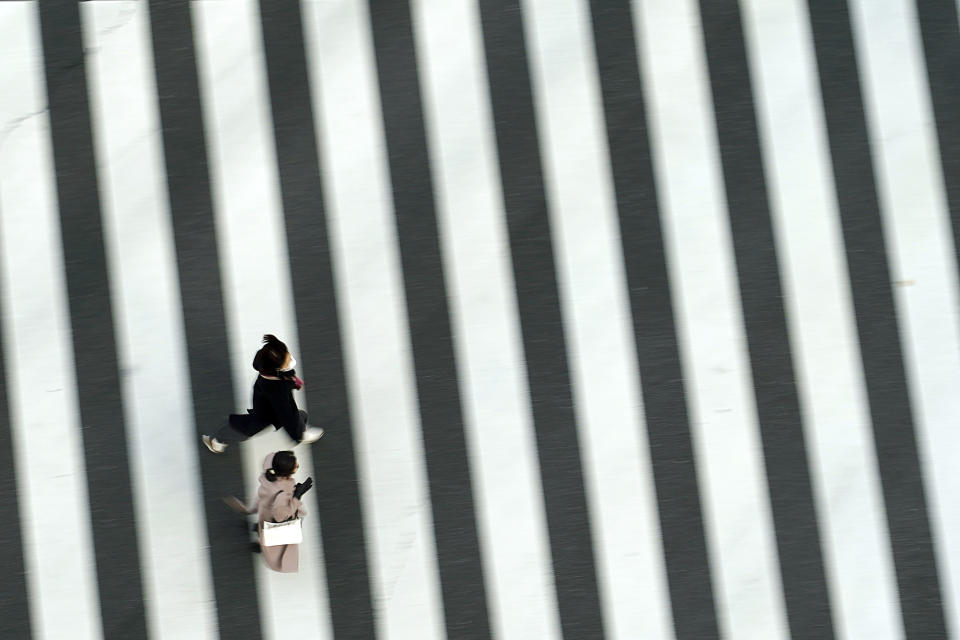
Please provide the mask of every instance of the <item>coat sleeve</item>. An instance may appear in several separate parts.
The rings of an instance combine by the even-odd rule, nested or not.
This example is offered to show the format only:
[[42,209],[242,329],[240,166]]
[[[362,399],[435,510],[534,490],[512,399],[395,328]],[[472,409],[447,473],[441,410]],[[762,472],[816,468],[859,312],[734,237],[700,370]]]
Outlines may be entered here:
[[250,503],[246,505],[246,512],[249,514],[257,513],[259,506],[259,493],[255,494]]

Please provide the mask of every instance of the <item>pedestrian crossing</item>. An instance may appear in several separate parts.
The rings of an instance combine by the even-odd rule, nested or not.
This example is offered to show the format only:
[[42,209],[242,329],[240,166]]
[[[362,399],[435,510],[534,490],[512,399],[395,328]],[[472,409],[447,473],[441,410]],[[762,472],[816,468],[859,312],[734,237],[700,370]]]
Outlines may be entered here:
[[[0,388],[0,462],[14,470],[1,498],[7,517],[0,597],[0,634],[5,638],[418,638],[959,638],[960,507],[955,506],[960,372],[955,106],[960,89],[948,62],[960,62],[957,6],[950,1],[424,0],[396,2],[205,0],[0,1]],[[289,344],[306,385],[296,399],[327,435],[311,448],[297,447],[302,476],[313,475],[299,574],[273,574],[247,551],[249,536],[221,498],[251,495],[265,453],[291,446],[283,431],[267,433],[212,457],[198,437],[249,404],[252,356],[267,331]]]

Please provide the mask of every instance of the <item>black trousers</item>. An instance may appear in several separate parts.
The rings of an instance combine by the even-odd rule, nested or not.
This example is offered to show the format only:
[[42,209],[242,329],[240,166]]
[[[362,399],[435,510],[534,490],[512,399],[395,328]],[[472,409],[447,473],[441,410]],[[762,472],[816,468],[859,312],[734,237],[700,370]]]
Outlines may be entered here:
[[[267,427],[272,426],[272,423],[267,422],[255,413],[249,412],[245,414],[233,414],[219,427],[214,436],[218,441],[225,443],[238,443],[255,435]],[[293,440],[299,443],[302,439],[308,416],[304,410],[299,410],[299,421],[297,425],[285,425],[284,429]]]

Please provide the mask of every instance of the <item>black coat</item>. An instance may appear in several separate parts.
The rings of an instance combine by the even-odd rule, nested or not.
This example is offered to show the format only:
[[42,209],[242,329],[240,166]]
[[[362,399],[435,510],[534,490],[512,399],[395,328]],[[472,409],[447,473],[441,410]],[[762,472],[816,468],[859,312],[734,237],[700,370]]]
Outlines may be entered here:
[[258,376],[253,389],[253,408],[248,410],[248,414],[235,414],[230,416],[230,423],[233,428],[250,437],[269,425],[273,425],[276,429],[283,428],[296,440],[301,439],[304,428],[303,417],[299,411],[293,396],[293,390],[297,387],[293,379],[270,379]]

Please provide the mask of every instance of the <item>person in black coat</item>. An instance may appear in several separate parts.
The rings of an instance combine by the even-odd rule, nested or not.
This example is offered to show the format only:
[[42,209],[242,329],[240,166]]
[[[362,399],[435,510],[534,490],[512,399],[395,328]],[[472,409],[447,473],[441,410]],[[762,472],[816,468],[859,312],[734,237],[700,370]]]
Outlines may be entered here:
[[313,443],[324,434],[323,429],[307,426],[307,412],[298,409],[292,391],[301,389],[303,382],[296,376],[294,368],[296,362],[289,352],[285,344],[272,334],[265,334],[263,338],[263,345],[253,360],[253,367],[259,374],[253,387],[253,407],[244,414],[232,414],[213,436],[203,434],[202,441],[212,453],[222,453],[229,443],[240,442],[258,433],[271,424],[277,429],[283,428],[295,442]]

